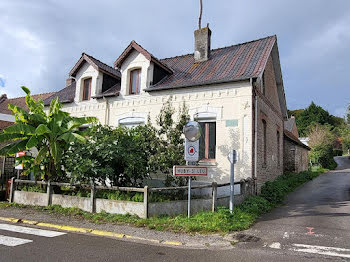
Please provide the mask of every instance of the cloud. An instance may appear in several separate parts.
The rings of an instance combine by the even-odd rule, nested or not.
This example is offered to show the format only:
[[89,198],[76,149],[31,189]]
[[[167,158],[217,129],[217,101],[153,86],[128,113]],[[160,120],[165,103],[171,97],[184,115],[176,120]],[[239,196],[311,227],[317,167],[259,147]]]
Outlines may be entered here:
[[[135,40],[159,58],[179,55],[193,52],[193,31],[197,28],[198,10],[198,1],[179,0],[173,1],[150,0],[146,1],[102,0],[98,2],[90,0],[63,1],[53,0],[1,0],[0,5],[0,72],[6,76],[6,85],[3,89],[9,97],[23,95],[20,86],[25,84],[35,93],[46,92],[63,88],[69,72],[84,51],[111,65],[131,40]],[[345,78],[350,70],[350,54],[347,50],[350,45],[350,34],[348,28],[350,21],[350,1],[336,0],[331,1],[305,0],[284,1],[276,0],[263,1],[257,0],[236,1],[226,0],[214,1],[204,0],[203,25],[209,22],[212,30],[212,47],[217,48],[276,34],[278,38],[281,63],[288,106],[292,109],[307,106],[313,100],[335,114],[339,114],[339,108],[345,107],[350,101],[349,87]]]

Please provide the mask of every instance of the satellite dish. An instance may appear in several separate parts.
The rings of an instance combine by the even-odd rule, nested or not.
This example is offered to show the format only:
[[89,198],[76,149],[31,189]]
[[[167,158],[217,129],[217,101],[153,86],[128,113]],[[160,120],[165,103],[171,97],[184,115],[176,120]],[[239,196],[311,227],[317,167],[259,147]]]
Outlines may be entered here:
[[196,141],[200,138],[201,134],[201,128],[198,122],[194,121],[189,121],[184,127],[184,132],[186,139],[192,142]]

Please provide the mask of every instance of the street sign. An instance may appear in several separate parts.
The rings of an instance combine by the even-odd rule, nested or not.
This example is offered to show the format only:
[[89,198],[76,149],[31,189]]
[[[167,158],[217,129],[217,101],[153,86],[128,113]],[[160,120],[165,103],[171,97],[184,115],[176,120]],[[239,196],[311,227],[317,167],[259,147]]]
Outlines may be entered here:
[[208,174],[208,169],[207,167],[195,166],[174,166],[173,169],[173,175],[176,176],[207,176]]
[[235,150],[233,150],[229,153],[228,158],[231,164],[235,164],[237,162],[238,158],[238,152]]
[[[19,151],[21,152],[16,153],[16,157],[22,157],[26,155],[27,154],[23,151]],[[16,168],[14,169],[19,170],[23,170],[24,166],[23,168],[23,164],[20,164],[14,167]]]
[[199,140],[192,142],[186,139],[185,144],[185,160],[189,162],[195,162],[199,160]]

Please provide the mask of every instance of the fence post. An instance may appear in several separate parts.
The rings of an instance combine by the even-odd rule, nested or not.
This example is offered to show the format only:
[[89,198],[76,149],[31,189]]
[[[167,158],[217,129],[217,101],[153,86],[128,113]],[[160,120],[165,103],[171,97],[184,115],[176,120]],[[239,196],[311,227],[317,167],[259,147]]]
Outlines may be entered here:
[[11,179],[10,193],[9,198],[9,202],[12,203],[13,203],[14,192],[15,186],[14,188],[15,179],[13,176]]
[[216,182],[212,182],[212,212],[215,212],[217,207],[217,184]]
[[144,217],[147,218],[148,218],[148,186],[144,186],[144,195],[143,199],[144,205]]
[[95,184],[93,180],[91,180],[91,194],[90,198],[91,206],[91,213],[95,213],[96,211],[96,206],[95,199],[96,201],[95,194]]
[[52,202],[52,190],[51,181],[49,180],[47,184],[47,206],[50,206]]

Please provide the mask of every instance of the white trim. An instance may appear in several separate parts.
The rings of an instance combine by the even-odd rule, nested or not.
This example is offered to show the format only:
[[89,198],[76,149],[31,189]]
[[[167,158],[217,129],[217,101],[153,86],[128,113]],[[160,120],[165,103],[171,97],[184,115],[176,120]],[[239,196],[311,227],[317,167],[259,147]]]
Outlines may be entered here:
[[13,115],[0,113],[0,121],[2,121],[15,122],[15,117]]
[[199,120],[199,121],[202,120],[206,119],[206,120],[210,119],[214,120],[221,120],[222,118],[222,107],[214,107],[207,105],[203,105],[200,107],[189,109],[189,113],[192,121],[195,118]]

